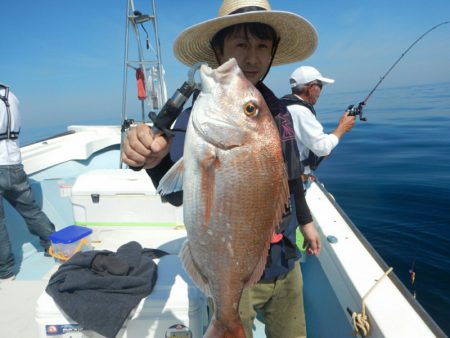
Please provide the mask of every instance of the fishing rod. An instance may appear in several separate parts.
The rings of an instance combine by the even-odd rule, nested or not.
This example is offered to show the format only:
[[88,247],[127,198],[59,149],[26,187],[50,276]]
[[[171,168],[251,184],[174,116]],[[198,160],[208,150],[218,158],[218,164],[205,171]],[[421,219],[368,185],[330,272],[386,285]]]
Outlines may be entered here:
[[401,55],[388,70],[380,79],[373,89],[369,93],[364,100],[360,102],[357,106],[353,105],[349,105],[346,111],[347,111],[349,116],[359,116],[360,121],[367,121],[367,118],[362,116],[363,112],[363,108],[371,96],[379,86],[383,82],[386,77],[400,61],[412,48],[415,44],[419,42],[422,38],[432,31],[443,25],[450,23],[450,21],[445,21],[432,27],[415,40]]

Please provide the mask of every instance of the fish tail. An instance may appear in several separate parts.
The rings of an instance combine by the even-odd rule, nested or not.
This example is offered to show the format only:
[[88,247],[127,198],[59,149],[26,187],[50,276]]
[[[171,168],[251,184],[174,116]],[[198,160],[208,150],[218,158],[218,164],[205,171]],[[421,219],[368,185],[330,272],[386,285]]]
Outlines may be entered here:
[[221,323],[213,319],[210,324],[203,338],[246,338],[245,331],[242,322],[240,321],[233,323],[233,325],[228,324],[227,326],[222,325]]

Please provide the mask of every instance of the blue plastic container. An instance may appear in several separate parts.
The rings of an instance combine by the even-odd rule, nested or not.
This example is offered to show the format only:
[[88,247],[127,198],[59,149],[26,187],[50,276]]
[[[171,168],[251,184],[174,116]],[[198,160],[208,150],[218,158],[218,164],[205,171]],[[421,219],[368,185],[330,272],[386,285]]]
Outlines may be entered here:
[[50,253],[54,257],[63,261],[68,259],[76,253],[76,252],[88,249],[90,249],[91,245],[90,235],[92,234],[92,229],[83,226],[71,225],[57,231],[48,236],[52,243],[52,247]]

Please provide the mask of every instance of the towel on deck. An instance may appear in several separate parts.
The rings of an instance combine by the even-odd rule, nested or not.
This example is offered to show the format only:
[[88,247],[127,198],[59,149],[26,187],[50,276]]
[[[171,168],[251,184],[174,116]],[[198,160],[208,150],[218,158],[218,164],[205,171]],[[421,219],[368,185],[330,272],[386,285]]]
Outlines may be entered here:
[[80,324],[84,329],[93,330],[107,337],[115,337],[133,308],[145,297],[150,294],[156,282],[157,276],[157,266],[152,259],[168,254],[162,250],[143,249],[139,243],[133,241],[121,246],[116,253],[106,250],[96,251],[78,252],[62,265],[52,276],[47,287],[46,291],[54,300],[57,305],[73,320]]

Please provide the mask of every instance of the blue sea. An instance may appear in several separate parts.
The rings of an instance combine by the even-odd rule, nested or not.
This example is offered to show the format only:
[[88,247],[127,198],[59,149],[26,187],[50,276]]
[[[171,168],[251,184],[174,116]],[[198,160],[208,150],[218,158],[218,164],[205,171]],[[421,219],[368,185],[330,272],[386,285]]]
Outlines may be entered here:
[[[383,89],[378,89],[369,100],[363,114],[368,118],[367,122],[358,121],[352,131],[344,136],[341,142],[329,158],[323,162],[316,172],[319,179],[334,196],[339,204],[385,261],[394,271],[399,278],[411,291],[416,293],[416,298],[444,331],[450,336],[450,121],[450,82],[428,85]],[[335,127],[342,110],[350,104],[356,104],[364,99],[368,92],[327,95],[325,90],[317,106],[318,117],[324,122],[325,130],[332,131]],[[415,271],[415,280],[412,284],[410,270]]]
[[[358,121],[353,130],[345,136],[330,157],[324,161],[316,172],[319,179],[333,195],[339,204],[385,261],[394,271],[407,288],[416,293],[417,299],[443,330],[450,336],[450,243],[450,82],[435,84],[394,88],[380,88],[375,91],[364,110],[367,122]],[[319,119],[323,122],[326,131],[330,133],[334,129],[341,114],[349,104],[356,104],[364,99],[368,92],[356,92],[327,94],[326,86],[316,107]],[[49,126],[42,130],[23,130],[23,145],[46,135],[50,129],[54,134],[64,131],[63,126]],[[411,281],[411,269],[416,273],[415,283]],[[121,121],[108,120],[101,123],[117,124]]]

